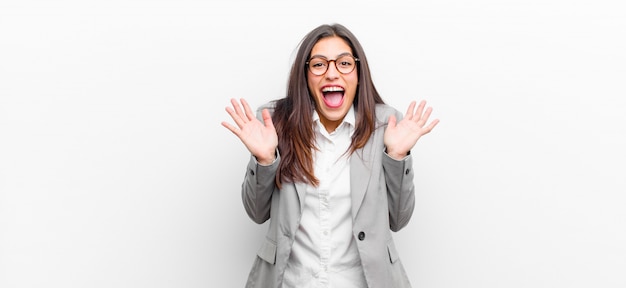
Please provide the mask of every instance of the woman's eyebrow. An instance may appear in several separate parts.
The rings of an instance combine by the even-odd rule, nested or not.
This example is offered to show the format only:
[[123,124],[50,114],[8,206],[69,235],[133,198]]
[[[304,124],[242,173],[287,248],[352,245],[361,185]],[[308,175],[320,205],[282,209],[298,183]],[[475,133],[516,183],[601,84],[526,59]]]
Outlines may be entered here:
[[[309,58],[313,59],[311,58],[320,58],[329,59],[329,58],[323,55],[317,54],[315,55],[313,55]],[[339,54],[335,59],[339,58],[343,56],[350,55],[348,56],[352,56],[353,55],[349,52],[346,52]]]

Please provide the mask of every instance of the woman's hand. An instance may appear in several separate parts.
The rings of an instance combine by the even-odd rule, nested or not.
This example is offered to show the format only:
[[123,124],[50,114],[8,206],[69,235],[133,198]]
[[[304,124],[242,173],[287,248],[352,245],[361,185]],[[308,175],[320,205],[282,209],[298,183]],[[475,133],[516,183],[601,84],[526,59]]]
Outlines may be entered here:
[[387,149],[387,154],[394,159],[398,160],[404,158],[413,147],[419,139],[422,136],[428,133],[438,124],[439,120],[437,119],[433,120],[430,124],[426,125],[432,111],[432,107],[428,107],[424,112],[426,101],[422,100],[414,113],[416,102],[412,101],[404,117],[400,122],[396,123],[397,119],[393,115],[389,117],[388,126],[384,135],[384,143]]
[[237,136],[259,163],[264,165],[271,164],[275,159],[275,153],[278,143],[278,137],[269,112],[266,108],[262,112],[263,123],[257,119],[255,115],[250,108],[249,104],[243,99],[241,99],[241,107],[236,99],[231,99],[232,107],[226,107],[226,111],[230,115],[237,126],[236,127],[225,121],[220,124],[225,127]]

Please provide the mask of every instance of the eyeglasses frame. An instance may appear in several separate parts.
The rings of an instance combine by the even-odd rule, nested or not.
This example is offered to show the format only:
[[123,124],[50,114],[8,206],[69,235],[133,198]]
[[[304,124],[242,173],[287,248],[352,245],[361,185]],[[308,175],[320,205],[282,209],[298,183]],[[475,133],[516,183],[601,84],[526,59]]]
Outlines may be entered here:
[[[351,55],[347,53],[346,54],[340,55],[335,59],[330,60],[320,56],[321,57],[313,57],[306,61],[305,64],[308,70],[313,74],[317,76],[321,76],[325,74],[330,66],[329,64],[330,62],[334,62],[335,67],[338,72],[345,75],[351,73],[356,67],[360,60],[352,55]],[[350,71],[345,73],[340,71],[340,70],[337,66],[337,60],[343,57],[351,57],[355,62],[355,64],[354,68]],[[325,71],[319,75],[312,71],[311,72],[311,68],[309,65],[311,61],[312,60],[316,58],[320,58],[325,60],[328,64]]]

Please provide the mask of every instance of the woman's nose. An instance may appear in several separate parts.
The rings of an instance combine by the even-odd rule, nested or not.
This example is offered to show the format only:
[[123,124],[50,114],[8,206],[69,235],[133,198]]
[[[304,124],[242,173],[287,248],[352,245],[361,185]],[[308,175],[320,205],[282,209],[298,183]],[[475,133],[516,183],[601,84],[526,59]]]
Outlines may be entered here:
[[336,65],[335,61],[332,61],[332,65],[331,66],[331,62],[329,62],[327,70],[325,74],[325,77],[329,79],[334,79],[338,78],[340,73],[337,68]]

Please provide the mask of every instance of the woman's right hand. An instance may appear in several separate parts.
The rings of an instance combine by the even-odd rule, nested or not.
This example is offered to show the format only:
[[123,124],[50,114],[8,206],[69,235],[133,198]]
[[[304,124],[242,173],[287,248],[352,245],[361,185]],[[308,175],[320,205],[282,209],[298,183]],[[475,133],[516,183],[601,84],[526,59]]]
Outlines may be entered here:
[[263,123],[257,119],[255,115],[250,108],[249,104],[242,98],[240,106],[236,99],[231,99],[232,107],[226,107],[226,110],[238,127],[236,127],[225,121],[220,124],[228,129],[240,139],[253,156],[254,155],[259,163],[265,165],[271,164],[275,159],[276,155],[275,153],[278,143],[278,137],[269,112],[266,108],[262,112]]

